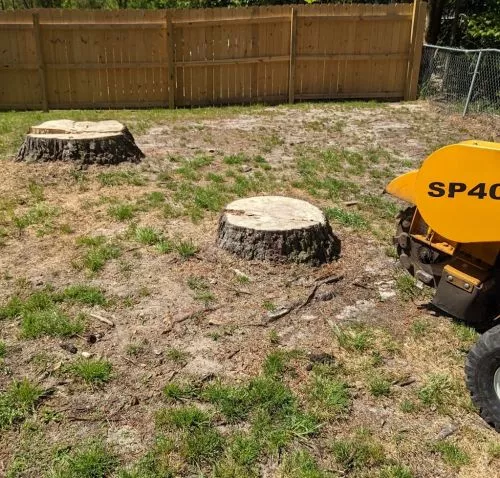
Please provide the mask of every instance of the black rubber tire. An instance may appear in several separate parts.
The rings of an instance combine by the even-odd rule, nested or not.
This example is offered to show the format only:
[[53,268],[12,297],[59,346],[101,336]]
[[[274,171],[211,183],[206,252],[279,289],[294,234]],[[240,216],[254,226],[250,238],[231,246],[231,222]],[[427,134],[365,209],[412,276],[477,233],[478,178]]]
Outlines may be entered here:
[[478,408],[482,418],[500,433],[500,399],[495,391],[493,382],[494,374],[500,367],[500,326],[496,326],[483,334],[476,343],[467,356],[465,367],[466,380],[473,402]]

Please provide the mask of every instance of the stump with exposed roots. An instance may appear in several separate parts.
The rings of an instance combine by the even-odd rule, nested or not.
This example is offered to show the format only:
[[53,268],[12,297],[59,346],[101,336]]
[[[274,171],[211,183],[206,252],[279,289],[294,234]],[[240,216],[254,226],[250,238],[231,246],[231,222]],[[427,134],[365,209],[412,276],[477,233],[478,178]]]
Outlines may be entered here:
[[321,210],[307,202],[292,198],[277,196],[262,196],[237,200],[229,204],[220,216],[217,241],[218,246],[246,259],[250,259],[307,263],[313,265],[317,265],[328,262],[338,257],[340,250],[340,240],[335,235]]
[[55,120],[45,122],[39,125],[31,127],[17,155],[17,161],[38,161],[42,162],[59,160],[66,161],[74,161],[84,164],[115,164],[126,161],[133,162],[138,162],[145,156],[135,143],[134,139],[127,127],[117,121],[83,122],[76,122],[69,120]]

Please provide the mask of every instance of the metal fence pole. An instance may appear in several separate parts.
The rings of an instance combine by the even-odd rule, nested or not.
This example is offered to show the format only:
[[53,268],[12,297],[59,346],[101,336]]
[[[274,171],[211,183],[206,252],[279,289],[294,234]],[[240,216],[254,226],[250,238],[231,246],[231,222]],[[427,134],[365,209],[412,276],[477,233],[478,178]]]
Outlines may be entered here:
[[473,75],[470,86],[463,112],[463,117],[466,115],[474,86],[478,71],[483,52],[481,51],[480,50],[477,61]]

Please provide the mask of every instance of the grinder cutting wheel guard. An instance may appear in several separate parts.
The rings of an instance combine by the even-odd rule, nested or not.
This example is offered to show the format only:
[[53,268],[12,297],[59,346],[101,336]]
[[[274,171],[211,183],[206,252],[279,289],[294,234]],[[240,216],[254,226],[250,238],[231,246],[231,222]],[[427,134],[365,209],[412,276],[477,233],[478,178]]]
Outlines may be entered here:
[[482,417],[500,432],[500,325],[494,325],[500,313],[500,144],[480,141],[467,141],[447,146],[431,154],[422,164],[419,170],[412,171],[396,178],[387,185],[386,192],[413,205],[400,214],[395,240],[401,264],[418,280],[436,289],[432,303],[438,308],[454,317],[483,330],[488,329],[480,338],[468,355],[465,368],[467,383],[474,402],[479,408]]

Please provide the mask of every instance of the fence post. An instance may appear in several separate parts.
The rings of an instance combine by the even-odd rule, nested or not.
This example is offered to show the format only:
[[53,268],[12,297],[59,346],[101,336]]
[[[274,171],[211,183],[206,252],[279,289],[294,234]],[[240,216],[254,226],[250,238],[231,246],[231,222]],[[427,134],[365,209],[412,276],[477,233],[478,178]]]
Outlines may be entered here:
[[172,20],[171,16],[167,12],[166,23],[167,47],[167,63],[168,105],[169,109],[173,109],[175,106],[175,84],[176,74],[175,57],[174,36]]
[[422,54],[423,38],[425,28],[426,14],[426,3],[419,0],[414,0],[414,4],[412,22],[408,64],[404,98],[406,100],[415,100],[417,96],[417,86]]
[[33,13],[32,18],[33,20],[34,36],[36,48],[37,64],[40,84],[42,109],[46,112],[48,111],[48,103],[46,81],[46,71],[45,64],[43,56],[43,51],[42,47],[40,26],[38,13]]
[[291,10],[290,37],[290,49],[289,72],[289,103],[292,104],[294,103],[295,89],[295,76],[296,54],[296,32],[297,24],[296,9],[292,7]]
[[473,90],[478,72],[482,56],[483,51],[480,51],[478,57],[473,75],[470,86],[466,101],[463,112],[463,118],[466,115]]

